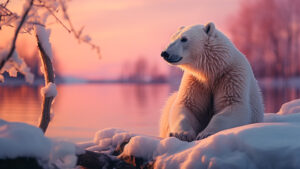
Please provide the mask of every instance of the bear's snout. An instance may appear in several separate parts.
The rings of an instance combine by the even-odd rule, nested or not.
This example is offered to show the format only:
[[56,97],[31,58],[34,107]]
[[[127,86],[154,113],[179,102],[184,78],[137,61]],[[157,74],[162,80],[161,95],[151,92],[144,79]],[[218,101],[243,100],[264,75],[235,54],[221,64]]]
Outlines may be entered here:
[[165,51],[164,50],[161,54],[162,57],[166,59],[167,58],[169,57],[169,53]]
[[183,58],[177,55],[170,55],[167,51],[163,51],[161,54],[161,55],[164,59],[165,60],[169,63],[174,63],[178,62]]

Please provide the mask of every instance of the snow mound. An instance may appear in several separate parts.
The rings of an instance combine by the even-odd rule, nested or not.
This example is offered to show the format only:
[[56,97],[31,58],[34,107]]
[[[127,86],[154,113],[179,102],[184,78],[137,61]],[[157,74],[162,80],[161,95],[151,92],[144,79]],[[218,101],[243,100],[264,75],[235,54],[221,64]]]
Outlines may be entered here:
[[100,152],[110,154],[112,153],[121,146],[122,143],[125,143],[129,141],[131,137],[135,136],[135,134],[119,129],[109,128],[105,129],[104,129],[97,132],[96,133],[93,141],[81,143],[77,144],[78,147],[82,149],[85,149],[91,151]]
[[230,169],[237,168],[260,169],[300,169],[300,163],[300,113],[295,107],[300,106],[300,100],[296,100],[283,105],[279,113],[275,114],[266,114],[264,123],[251,124],[222,131],[205,139],[191,142],[184,142],[172,137],[163,139],[159,138],[144,136],[138,136],[124,131],[120,131],[116,129],[106,129],[97,133],[93,143],[100,148],[94,150],[101,151],[106,149],[104,147],[114,148],[117,144],[121,144],[122,139],[115,139],[120,137],[128,139],[130,137],[129,142],[125,145],[124,150],[119,157],[130,157],[132,156],[143,159],[145,161],[154,161],[154,168],[165,169],[180,169],[178,168],[192,169],[196,168],[203,169]]
[[12,122],[8,122],[0,119],[0,159],[4,159],[8,158],[12,159],[18,157],[32,157],[37,159],[41,165],[42,165],[46,168],[53,168],[53,166],[60,169],[69,168],[73,168],[76,164],[77,159],[76,154],[76,146],[72,143],[64,142],[48,139],[50,138],[45,137],[41,129],[24,123]]
[[[124,149],[123,156],[133,156],[145,159],[150,161],[155,160],[154,168],[207,168],[220,168],[224,169],[239,168],[262,168],[260,169],[269,168],[275,169],[276,168],[300,168],[300,162],[298,158],[300,154],[300,132],[300,124],[292,123],[258,123],[244,126],[222,131],[212,136],[202,140],[189,143],[187,142],[183,142],[175,138],[167,138],[162,140],[150,139],[138,136],[131,139]],[[148,144],[147,149],[143,143]]]
[[45,138],[42,131],[38,128],[26,124],[18,123],[10,123],[3,120],[0,120],[0,157],[1,159],[6,158],[14,158],[19,156],[40,157],[44,159],[47,159],[47,157],[50,153],[51,141],[47,138]]
[[291,168],[300,168],[300,163],[299,159],[300,153],[300,132],[300,123],[288,123],[288,121],[284,123],[261,123],[248,125],[227,130],[222,131],[212,136],[202,140],[189,143],[190,142],[183,142],[175,138],[168,138],[160,140],[156,139],[151,139],[144,137],[138,136],[131,138],[130,142],[126,145],[121,156],[133,156],[145,159],[150,161],[155,160],[154,168],[173,168],[171,169],[182,168],[190,169],[197,168],[207,168],[211,169],[216,168],[228,169],[237,168],[259,168],[263,169],[267,168],[278,169]]
[[300,99],[296,99],[298,100],[294,100],[286,103],[281,106],[281,108],[278,113],[279,114],[283,115],[284,114],[290,114],[299,113],[300,111]]

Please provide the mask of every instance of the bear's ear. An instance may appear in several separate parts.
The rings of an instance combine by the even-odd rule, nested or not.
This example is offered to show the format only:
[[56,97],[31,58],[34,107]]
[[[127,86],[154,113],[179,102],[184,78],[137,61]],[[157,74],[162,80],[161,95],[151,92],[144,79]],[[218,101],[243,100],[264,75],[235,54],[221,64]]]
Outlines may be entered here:
[[185,26],[182,26],[178,29],[181,30],[185,28]]
[[214,31],[215,33],[215,27],[214,23],[211,22],[209,23],[204,27],[204,31],[210,36],[213,35]]

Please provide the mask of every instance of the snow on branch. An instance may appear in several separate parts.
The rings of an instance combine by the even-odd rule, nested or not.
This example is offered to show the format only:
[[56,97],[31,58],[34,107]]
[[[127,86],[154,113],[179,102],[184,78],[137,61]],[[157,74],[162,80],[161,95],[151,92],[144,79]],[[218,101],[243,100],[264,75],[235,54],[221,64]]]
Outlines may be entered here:
[[54,72],[52,63],[53,59],[51,45],[49,41],[50,29],[46,29],[48,23],[47,22],[48,17],[53,17],[57,23],[61,25],[78,40],[79,43],[82,42],[91,46],[97,53],[100,57],[100,49],[98,45],[92,43],[90,35],[83,34],[83,28],[76,30],[68,14],[67,7],[68,0],[25,0],[23,6],[23,13],[20,15],[7,7],[11,0],[7,0],[0,3],[0,28],[6,26],[15,28],[15,31],[9,49],[1,49],[0,56],[0,82],[4,82],[4,76],[1,74],[6,71],[13,77],[17,76],[17,72],[20,72],[25,75],[26,81],[32,83],[34,76],[31,74],[29,69],[23,59],[19,58],[16,49],[16,43],[19,33],[27,33],[31,34],[33,30],[35,30],[34,35],[35,35],[40,53],[40,57],[42,62],[42,66],[45,79],[45,87],[40,90],[43,96],[42,114],[39,126],[45,133],[51,118],[50,113],[52,102],[57,93],[54,81]]
[[[15,50],[16,46],[16,41],[20,31],[23,25],[26,21],[28,15],[33,5],[33,1],[35,0],[30,0],[27,8],[25,8],[24,14],[23,14],[20,22],[17,27],[16,31],[15,31],[13,40],[9,51],[6,57],[2,58],[0,61],[0,70],[2,69],[4,65],[12,56]],[[3,17],[1,14],[1,18]]]
[[[8,72],[11,77],[16,77],[18,72],[22,73],[25,77],[26,82],[31,83],[33,83],[34,77],[34,76],[30,71],[30,69],[22,58],[19,57],[16,51],[14,51],[11,56],[10,58],[6,63],[2,69],[0,69],[0,74],[4,73],[5,71]],[[0,61],[1,59],[6,57],[8,52],[6,51],[2,51],[4,52],[0,53]],[[0,82],[4,82],[4,78],[1,74],[0,77]]]
[[[23,11],[20,16],[16,13],[8,8],[7,5],[11,1],[7,0],[4,2],[0,3],[0,30],[4,26],[12,27],[16,29],[10,46],[8,51],[5,56],[0,56],[0,70],[4,67],[5,63],[11,58],[16,48],[16,43],[19,33],[27,33],[31,34],[36,26],[47,27],[47,21],[46,23],[48,17],[53,17],[59,25],[60,25],[75,37],[80,44],[82,42],[88,44],[98,55],[100,58],[100,47],[92,42],[91,36],[83,33],[83,27],[77,30],[73,24],[70,17],[68,13],[67,6],[68,0],[26,0],[23,6]],[[47,43],[44,43],[44,48],[48,48]],[[52,58],[52,52],[47,54]],[[0,81],[3,81],[3,76],[0,76]],[[43,37],[40,37],[42,41],[43,41]],[[45,49],[48,51],[52,51]]]
[[56,85],[54,84],[55,83],[49,82],[46,86],[41,89],[41,92],[42,96],[49,97],[55,97],[57,94]]
[[[41,7],[47,10],[49,15],[53,17],[54,17],[58,24],[59,24],[70,33],[74,35],[74,36],[78,41],[80,43],[82,42],[88,44],[92,49],[96,51],[97,54],[100,58],[101,54],[100,51],[100,47],[92,42],[92,40],[90,36],[86,34],[83,34],[83,28],[85,27],[81,27],[78,31],[75,27],[72,22],[70,17],[69,16],[67,8],[67,0],[59,0],[54,4],[49,4],[49,1],[43,0],[39,0],[38,2],[34,4],[37,7]],[[57,16],[58,11],[61,11],[63,17],[62,19]]]
[[45,133],[51,118],[50,112],[51,110],[51,106],[54,99],[57,93],[55,84],[54,83],[54,74],[52,62],[51,60],[52,56],[52,52],[51,45],[49,41],[50,30],[46,30],[45,28],[40,26],[36,26],[36,37],[40,54],[41,59],[44,70],[43,69],[45,80],[45,85],[46,87],[41,89],[41,92],[43,96],[42,113],[40,122],[39,126]]
[[53,60],[52,47],[50,42],[49,39],[51,31],[50,29],[44,29],[46,28],[42,26],[38,26],[38,25],[34,28],[36,28],[36,34],[38,37],[39,42],[42,44],[47,56],[49,57],[52,62]]

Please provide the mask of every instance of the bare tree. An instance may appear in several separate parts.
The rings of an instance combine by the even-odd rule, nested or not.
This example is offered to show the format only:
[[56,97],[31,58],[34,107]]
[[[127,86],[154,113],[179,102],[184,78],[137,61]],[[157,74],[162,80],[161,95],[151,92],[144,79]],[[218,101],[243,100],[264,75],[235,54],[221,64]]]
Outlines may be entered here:
[[271,76],[276,77],[281,76],[285,77],[299,75],[300,73],[300,69],[298,65],[300,54],[299,56],[300,22],[300,9],[299,11],[300,1],[296,0],[255,0],[253,1],[243,1],[239,11],[233,18],[230,23],[229,28],[234,42],[237,46],[248,58],[253,65],[255,74],[258,76]]
[[[40,59],[44,69],[43,71],[45,79],[45,88],[42,88],[43,97],[42,112],[41,120],[39,126],[45,133],[50,121],[50,115],[51,105],[55,95],[49,88],[55,88],[54,77],[54,71],[52,61],[52,50],[49,41],[50,30],[46,29],[48,17],[53,17],[57,22],[59,24],[70,33],[72,33],[79,42],[83,42],[91,46],[91,48],[96,50],[97,53],[100,57],[100,47],[91,42],[91,38],[87,35],[83,34],[83,27],[78,30],[75,29],[68,14],[67,8],[68,0],[25,0],[23,7],[24,10],[20,16],[14,11],[12,11],[7,7],[11,0],[5,0],[4,2],[0,2],[0,31],[3,26],[7,26],[15,29],[11,44],[8,48],[0,51],[0,81],[4,79],[1,73],[7,71],[11,75],[15,75],[17,71],[25,75],[28,82],[33,82],[33,76],[23,59],[19,57],[16,51],[16,42],[20,33],[25,33],[34,34],[36,37],[37,45],[40,52]],[[59,19],[58,15],[64,16]]]

